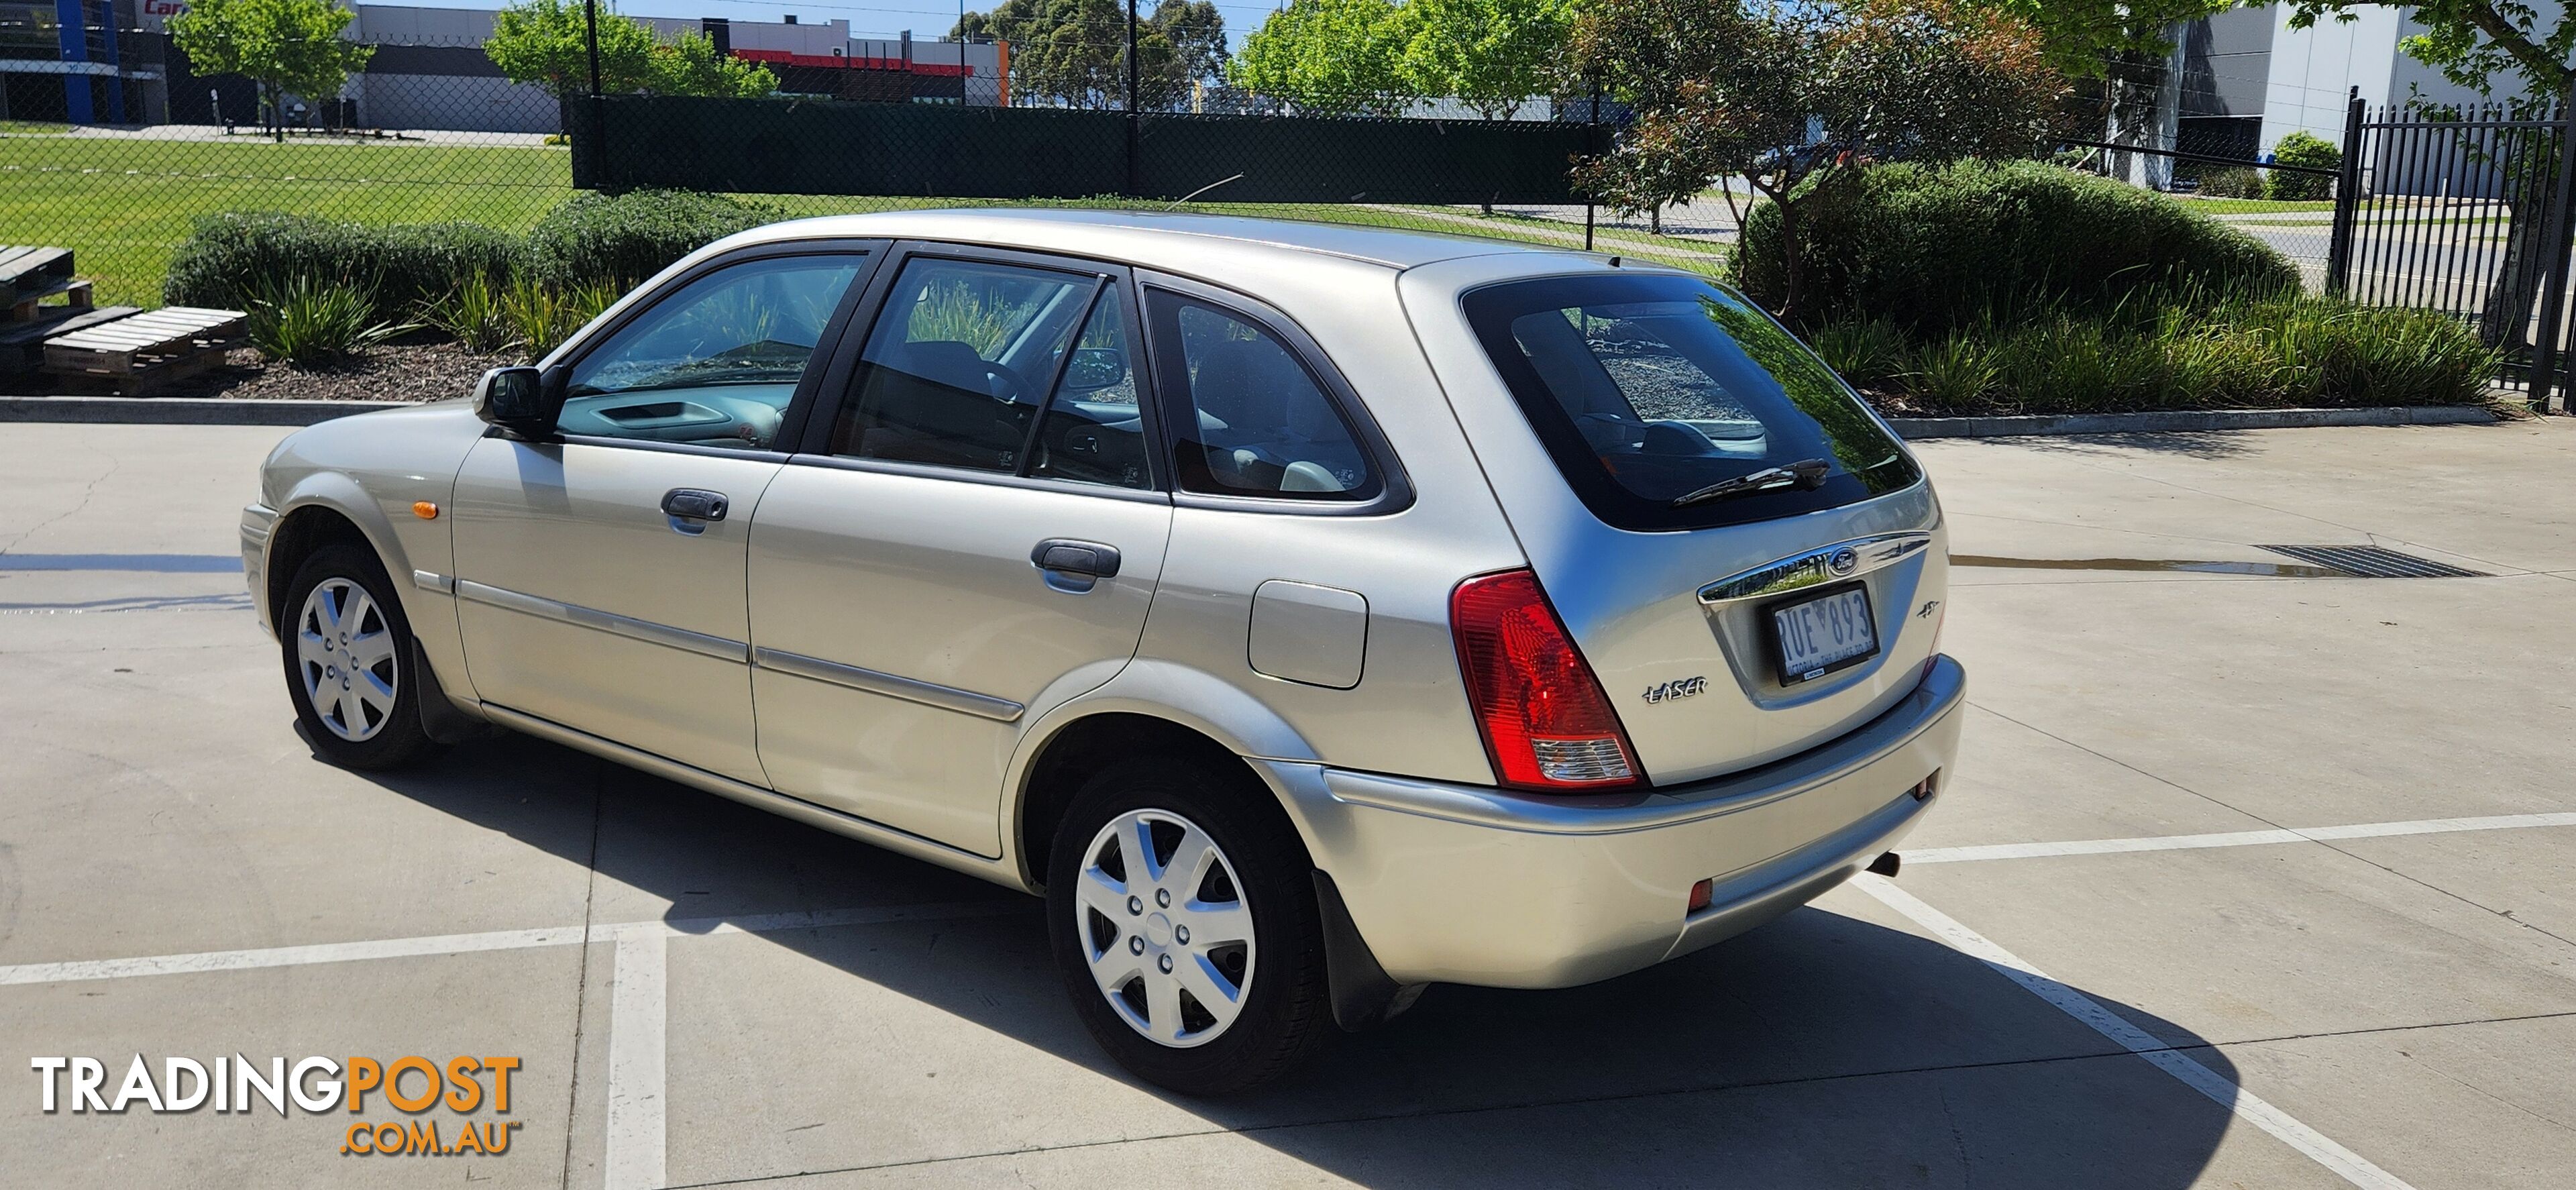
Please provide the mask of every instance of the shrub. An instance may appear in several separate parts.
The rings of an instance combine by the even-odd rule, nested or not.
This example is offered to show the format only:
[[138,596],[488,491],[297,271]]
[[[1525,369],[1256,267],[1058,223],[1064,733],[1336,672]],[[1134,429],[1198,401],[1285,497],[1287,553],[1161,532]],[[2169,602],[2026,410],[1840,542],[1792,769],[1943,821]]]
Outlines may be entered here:
[[622,289],[613,284],[595,283],[565,287],[552,286],[524,275],[514,280],[499,297],[498,316],[511,339],[533,359],[541,359],[622,296]]
[[464,276],[507,276],[519,246],[513,236],[481,225],[461,222],[383,226],[336,222],[285,213],[230,212],[203,217],[174,256],[165,283],[165,300],[172,304],[248,309],[251,302],[277,288],[298,282],[358,287],[378,308],[403,309],[444,299]]
[[[2187,288],[2254,295],[2291,291],[2299,283],[2295,268],[2258,239],[2198,214],[2166,196],[2041,162],[1963,162],[1941,168],[1889,163],[1850,175],[1805,207],[1802,226],[1811,308],[1817,320],[1886,318],[1919,339],[1932,340],[1981,318],[2007,324],[2034,310],[2107,311],[2159,290]],[[1732,266],[1739,284],[1756,299],[1776,306],[1782,295],[1779,210],[1766,202],[1750,213]]]
[[[2275,144],[2274,159],[2276,164],[2317,169],[2340,170],[2342,162],[2341,152],[2334,144],[2304,131],[2292,131]],[[2268,197],[2283,200],[2321,200],[2330,197],[2333,179],[2311,174],[2276,172],[2271,173],[2268,179]]]
[[387,339],[416,328],[412,325],[377,321],[375,302],[363,288],[344,282],[327,282],[299,275],[266,288],[247,303],[249,341],[267,358],[310,365],[331,362],[359,353]]
[[544,216],[530,233],[527,266],[536,281],[557,287],[610,284],[622,290],[634,286],[699,247],[731,234],[784,218],[784,211],[771,205],[744,202],[716,195],[677,191],[640,191],[617,195],[585,194],[574,197]]
[[1986,408],[1986,398],[1999,378],[1990,345],[1973,332],[1962,332],[1930,345],[1915,354],[1906,375],[1908,393],[1919,395],[1943,411],[1976,412]]
[[1903,374],[1909,347],[1902,331],[1886,319],[1848,319],[1822,324],[1805,337],[1810,346],[1825,363],[1855,387],[1870,388],[1884,384]]
[[2250,168],[2231,168],[2214,171],[2201,179],[2196,192],[2205,197],[2220,198],[2259,199],[2265,197],[2267,192],[2263,172]]
[[507,302],[510,286],[503,280],[477,273],[461,278],[455,288],[443,298],[421,304],[421,320],[455,337],[461,344],[478,353],[496,353],[517,345]]
[[2062,309],[2009,324],[1979,321],[1914,349],[1901,383],[1909,407],[1936,414],[2043,413],[2249,407],[2331,407],[2472,404],[2482,400],[2499,358],[2460,320],[2436,312],[2362,307],[2327,298],[2284,296],[2220,303],[2204,309],[2170,305],[2145,316],[2095,317]]

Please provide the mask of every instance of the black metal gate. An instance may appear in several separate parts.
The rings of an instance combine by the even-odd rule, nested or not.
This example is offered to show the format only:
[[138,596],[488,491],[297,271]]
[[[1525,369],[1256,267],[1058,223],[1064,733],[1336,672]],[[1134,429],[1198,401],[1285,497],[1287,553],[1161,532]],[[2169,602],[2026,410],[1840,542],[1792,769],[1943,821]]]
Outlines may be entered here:
[[2485,341],[2506,353],[2505,382],[2525,384],[2534,407],[2546,410],[2552,391],[2567,392],[2571,193],[2576,193],[2576,153],[2567,152],[2570,128],[2567,108],[2489,104],[2469,108],[2367,107],[2355,92],[2347,110],[2343,165],[2336,195],[2326,288],[2357,302],[2445,311],[2476,325]]

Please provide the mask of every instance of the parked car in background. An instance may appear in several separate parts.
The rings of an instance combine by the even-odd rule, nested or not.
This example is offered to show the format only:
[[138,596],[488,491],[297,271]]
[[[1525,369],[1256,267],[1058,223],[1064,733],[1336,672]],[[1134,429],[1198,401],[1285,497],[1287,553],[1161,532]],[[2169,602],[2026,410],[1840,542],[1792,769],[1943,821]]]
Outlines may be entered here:
[[1532,989],[1598,981],[1694,951],[1790,910],[1879,860],[1926,813],[1955,757],[1964,675],[1938,648],[1947,564],[1940,507],[1922,470],[1893,434],[1804,347],[1745,299],[1693,275],[1591,255],[1455,237],[1187,215],[959,210],[785,222],[712,244],[637,289],[535,368],[495,370],[468,401],[340,419],[292,434],[268,461],[242,527],[246,564],[304,732],[321,755],[358,768],[394,767],[494,723],[1043,896],[1066,989],[1093,1036],[1134,1073],[1184,1093],[1226,1093],[1275,1077],[1341,1027],[1377,1024],[1435,981]]

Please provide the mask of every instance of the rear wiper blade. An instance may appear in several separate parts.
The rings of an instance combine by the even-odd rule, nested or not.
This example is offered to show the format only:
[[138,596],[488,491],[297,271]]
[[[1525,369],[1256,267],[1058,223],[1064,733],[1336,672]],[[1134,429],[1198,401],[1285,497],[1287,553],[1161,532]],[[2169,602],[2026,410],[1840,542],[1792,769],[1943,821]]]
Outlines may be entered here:
[[1670,502],[1671,507],[1680,508],[1731,497],[1788,487],[1811,489],[1821,486],[1830,472],[1830,462],[1819,458],[1802,460],[1781,466],[1767,468],[1715,483],[1680,496]]

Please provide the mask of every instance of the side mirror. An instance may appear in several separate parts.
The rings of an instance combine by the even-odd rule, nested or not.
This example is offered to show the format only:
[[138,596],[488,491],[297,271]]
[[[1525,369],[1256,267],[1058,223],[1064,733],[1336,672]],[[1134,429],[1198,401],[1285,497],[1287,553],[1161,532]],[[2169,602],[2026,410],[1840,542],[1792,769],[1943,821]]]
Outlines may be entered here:
[[474,408],[478,417],[514,436],[529,439],[545,438],[553,432],[561,407],[560,399],[553,399],[545,376],[534,367],[507,367],[488,370],[479,381],[474,392]]
[[1064,372],[1063,387],[1079,391],[1097,390],[1117,384],[1126,374],[1126,362],[1121,351],[1115,348],[1080,348],[1073,352]]

